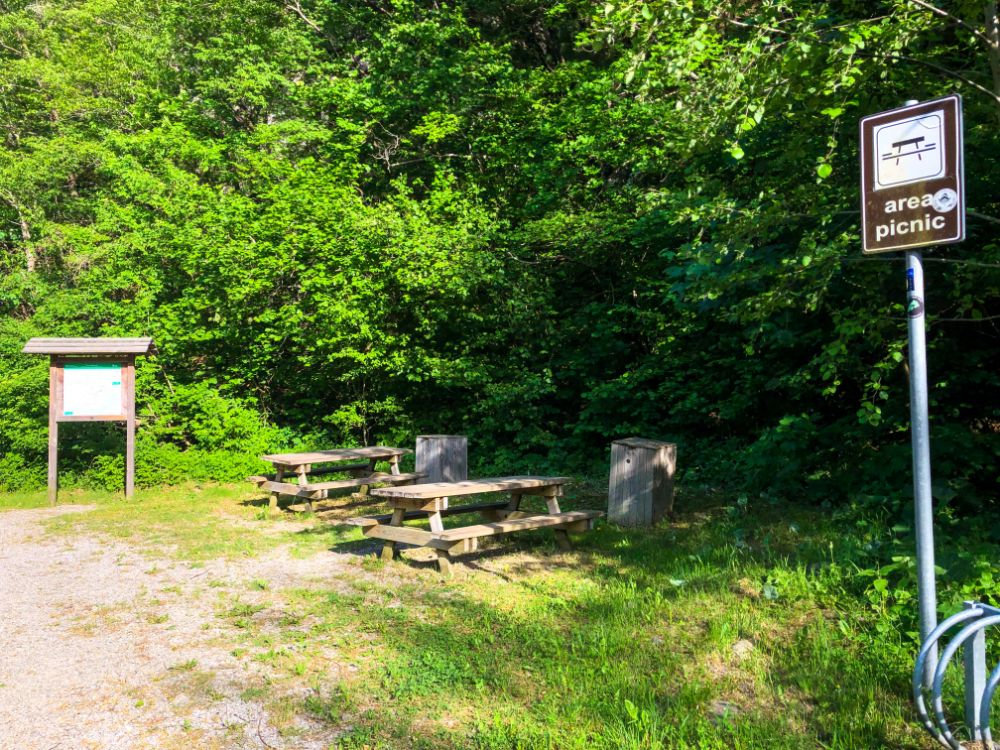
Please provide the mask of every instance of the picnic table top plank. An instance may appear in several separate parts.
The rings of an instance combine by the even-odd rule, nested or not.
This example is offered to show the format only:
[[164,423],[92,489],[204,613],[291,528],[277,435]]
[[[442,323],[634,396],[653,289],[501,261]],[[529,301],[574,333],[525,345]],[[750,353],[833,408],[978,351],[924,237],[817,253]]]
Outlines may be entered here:
[[370,446],[359,448],[323,450],[298,453],[272,454],[262,456],[263,460],[277,465],[294,466],[315,463],[333,462],[364,458],[371,459],[391,458],[412,453],[409,449],[381,446]]
[[400,487],[374,489],[371,494],[379,497],[415,500],[509,491],[514,492],[518,490],[560,485],[570,482],[572,478],[528,475],[478,479],[456,482],[445,482],[418,484]]
[[374,474],[345,480],[340,480],[328,482],[314,483],[309,483],[308,488],[312,490],[340,489],[384,482],[395,482],[412,481],[422,477],[426,477],[426,473],[408,473],[395,475],[383,472],[375,472]]

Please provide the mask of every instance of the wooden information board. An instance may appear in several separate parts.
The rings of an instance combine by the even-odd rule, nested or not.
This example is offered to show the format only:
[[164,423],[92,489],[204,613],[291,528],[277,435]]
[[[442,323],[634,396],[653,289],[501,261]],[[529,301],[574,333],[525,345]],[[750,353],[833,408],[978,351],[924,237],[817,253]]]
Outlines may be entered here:
[[120,421],[126,424],[126,460],[125,493],[128,498],[134,493],[135,439],[135,360],[137,356],[151,354],[153,346],[151,338],[105,339],[46,339],[34,338],[25,345],[23,352],[50,355],[49,443],[48,448],[48,490],[50,503],[56,503],[58,488],[58,435],[60,422],[83,422]]

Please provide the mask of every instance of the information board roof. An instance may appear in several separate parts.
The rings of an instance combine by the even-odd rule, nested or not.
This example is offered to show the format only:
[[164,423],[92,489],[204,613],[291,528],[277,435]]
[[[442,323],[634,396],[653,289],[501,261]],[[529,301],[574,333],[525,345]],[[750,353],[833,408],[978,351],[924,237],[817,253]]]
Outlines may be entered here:
[[94,355],[138,354],[143,355],[149,355],[153,349],[153,341],[151,337],[141,337],[137,338],[31,338],[21,352],[35,354]]

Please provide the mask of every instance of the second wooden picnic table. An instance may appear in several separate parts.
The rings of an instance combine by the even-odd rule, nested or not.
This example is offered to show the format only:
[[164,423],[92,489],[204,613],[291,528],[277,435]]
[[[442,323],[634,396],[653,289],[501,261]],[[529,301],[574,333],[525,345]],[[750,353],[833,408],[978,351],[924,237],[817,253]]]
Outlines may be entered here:
[[[435,549],[441,573],[450,573],[450,555],[475,551],[479,538],[546,527],[555,529],[557,542],[564,548],[569,547],[568,532],[587,531],[602,512],[585,510],[561,512],[558,499],[563,495],[563,485],[570,481],[568,477],[524,476],[510,476],[465,481],[418,484],[378,488],[370,492],[372,496],[384,499],[392,510],[392,514],[349,519],[349,523],[360,526],[366,536],[385,540],[382,552],[383,559],[392,559],[396,553],[396,544],[400,542]],[[445,530],[442,521],[444,516],[474,512],[481,514],[489,522]],[[449,498],[497,493],[510,495],[509,499],[450,506]],[[521,511],[520,505],[522,498],[531,495],[544,497],[548,513]],[[403,521],[415,518],[428,518],[431,531],[403,526]]]
[[[399,464],[401,456],[413,453],[409,449],[381,446],[370,446],[359,448],[323,450],[307,452],[264,455],[262,459],[272,464],[275,469],[274,475],[254,476],[249,479],[260,487],[271,492],[270,509],[277,510],[279,497],[290,497],[304,500],[308,508],[312,509],[312,500],[326,499],[331,491],[359,488],[364,492],[368,486],[378,483],[399,484],[411,483],[427,475],[420,473],[401,473]],[[314,482],[311,477],[332,473],[347,473],[351,478],[325,482]],[[376,471],[378,461],[387,461],[390,469],[388,473]],[[284,480],[289,474],[297,479],[295,483]]]

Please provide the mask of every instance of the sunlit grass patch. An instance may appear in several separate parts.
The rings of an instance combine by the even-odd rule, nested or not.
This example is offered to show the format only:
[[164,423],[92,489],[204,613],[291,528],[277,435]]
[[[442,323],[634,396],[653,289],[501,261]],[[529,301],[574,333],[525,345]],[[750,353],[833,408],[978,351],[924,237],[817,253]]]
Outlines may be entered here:
[[208,560],[258,556],[270,550],[290,546],[301,554],[311,554],[329,547],[330,532],[309,520],[309,527],[316,533],[302,534],[302,519],[291,514],[281,514],[273,518],[259,515],[259,492],[241,487],[188,485],[157,490],[139,490],[133,499],[99,493],[84,493],[79,500],[93,503],[96,507],[88,513],[59,516],[48,521],[47,528],[54,533],[71,534],[84,532],[101,534],[127,542],[152,555],[161,556],[165,554],[194,563]]
[[[49,504],[47,489],[20,492],[0,493],[0,512],[11,510],[46,508],[53,507]],[[98,490],[90,490],[73,489],[60,491],[58,507],[70,505],[87,505],[95,503],[111,502],[116,498],[116,494]]]

